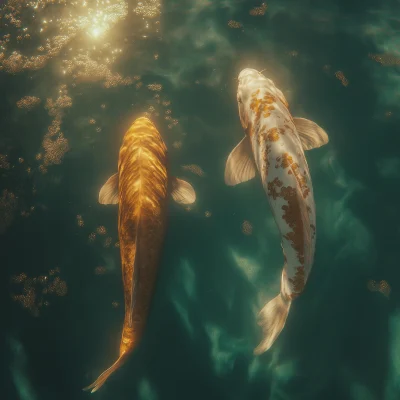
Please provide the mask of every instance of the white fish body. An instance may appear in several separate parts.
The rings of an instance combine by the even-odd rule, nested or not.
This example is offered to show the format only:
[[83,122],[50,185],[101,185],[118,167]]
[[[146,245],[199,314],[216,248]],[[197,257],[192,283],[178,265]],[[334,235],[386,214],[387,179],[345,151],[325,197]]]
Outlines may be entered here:
[[282,273],[280,294],[264,306],[260,313],[260,324],[263,328],[263,339],[254,354],[259,354],[269,349],[277,338],[285,325],[291,302],[303,291],[313,263],[315,248],[316,233],[315,206],[311,178],[304,151],[324,145],[329,141],[325,131],[312,121],[299,118],[293,118],[288,108],[288,104],[282,92],[275,86],[273,82],[254,69],[244,69],[239,75],[239,82],[237,96],[241,123],[246,132],[246,136],[230,154],[227,161],[225,173],[225,181],[227,185],[235,185],[253,178],[258,172],[282,238],[282,247],[285,261]]

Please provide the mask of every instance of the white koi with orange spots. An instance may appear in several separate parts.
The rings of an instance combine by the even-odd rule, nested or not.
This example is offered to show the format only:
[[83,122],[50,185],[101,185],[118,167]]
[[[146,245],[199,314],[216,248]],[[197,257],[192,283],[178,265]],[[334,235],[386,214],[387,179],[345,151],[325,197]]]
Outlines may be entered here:
[[324,145],[329,141],[325,131],[315,123],[305,119],[292,117],[285,97],[272,81],[254,69],[244,69],[239,75],[237,98],[241,123],[247,135],[231,153],[226,163],[225,180],[227,185],[235,185],[253,178],[258,171],[272,211],[282,238],[282,247],[285,261],[282,273],[280,294],[265,305],[260,312],[259,324],[263,327],[263,339],[254,352],[260,354],[270,348],[284,327],[291,303],[303,290],[313,263],[315,248],[316,233],[315,206],[311,178],[304,151]]

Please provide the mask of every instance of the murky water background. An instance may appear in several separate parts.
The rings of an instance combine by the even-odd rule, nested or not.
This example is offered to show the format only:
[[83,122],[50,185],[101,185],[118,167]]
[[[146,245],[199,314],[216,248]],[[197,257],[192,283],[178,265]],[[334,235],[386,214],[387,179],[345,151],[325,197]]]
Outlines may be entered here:
[[[197,193],[196,205],[186,208],[170,203],[169,225],[155,298],[145,337],[132,359],[94,396],[100,399],[255,399],[394,400],[400,396],[400,324],[398,271],[400,154],[399,149],[399,4],[394,2],[351,1],[272,1],[267,4],[250,1],[98,1],[29,1],[9,0],[0,4],[0,247],[2,258],[3,397],[8,400],[85,399],[91,395],[81,392],[117,355],[123,316],[123,303],[117,231],[117,208],[98,205],[97,198],[101,185],[117,168],[118,151],[124,132],[138,115],[146,113],[155,121],[169,149],[171,173],[190,181]],[[331,138],[327,146],[306,153],[312,175],[317,209],[317,246],[315,263],[305,293],[292,307],[284,332],[271,350],[259,358],[251,354],[260,337],[255,317],[261,305],[277,293],[283,260],[278,233],[259,180],[254,180],[230,189],[224,185],[223,172],[227,156],[243,135],[237,113],[235,77],[245,66],[261,70],[283,90],[294,115],[309,118],[324,127]]]

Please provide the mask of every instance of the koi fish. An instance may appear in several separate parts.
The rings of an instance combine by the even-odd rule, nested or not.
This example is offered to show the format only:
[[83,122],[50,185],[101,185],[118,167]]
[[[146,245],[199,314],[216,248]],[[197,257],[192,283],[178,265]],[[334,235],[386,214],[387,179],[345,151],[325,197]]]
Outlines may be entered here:
[[261,310],[258,317],[258,323],[262,328],[263,333],[261,343],[254,349],[254,354],[258,355],[268,350],[276,340],[284,327],[292,301],[302,293],[311,269],[314,257],[316,236],[315,206],[311,178],[304,151],[322,146],[329,141],[326,132],[314,122],[301,118],[293,118],[289,110],[289,105],[283,94],[272,81],[254,69],[246,68],[239,73],[237,97],[240,121],[245,131],[245,136],[229,155],[225,170],[225,183],[231,187],[254,178],[258,172],[280,233],[284,258],[280,294],[266,304]]
[[99,204],[119,204],[118,227],[124,291],[125,313],[118,359],[98,377],[96,381],[84,389],[95,393],[115,371],[122,365],[135,348],[143,334],[156,281],[157,271],[166,229],[167,200],[169,192],[176,202],[182,204],[190,204],[195,202],[196,196],[193,188],[189,183],[177,178],[168,176],[167,149],[159,132],[149,119],[142,117],[136,120],[125,134],[119,154],[118,172],[108,179],[99,192]]

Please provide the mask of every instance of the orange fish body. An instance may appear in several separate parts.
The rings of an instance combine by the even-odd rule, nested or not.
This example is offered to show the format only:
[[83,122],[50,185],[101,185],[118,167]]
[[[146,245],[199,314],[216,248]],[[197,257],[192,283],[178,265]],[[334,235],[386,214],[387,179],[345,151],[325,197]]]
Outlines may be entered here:
[[118,226],[125,305],[125,314],[119,353],[119,357],[113,365],[100,375],[94,383],[84,389],[93,392],[97,391],[114,371],[120,367],[137,345],[143,334],[155,285],[160,257],[166,229],[167,213],[167,199],[169,191],[178,203],[187,204],[194,202],[195,196],[193,189],[187,182],[168,176],[167,159],[167,149],[161,135],[149,119],[142,117],[136,120],[125,134],[119,154],[118,173],[111,176],[102,188],[99,194],[99,202],[103,204],[119,204]]
[[159,260],[165,233],[168,183],[167,160],[167,149],[158,131],[149,120],[142,118],[135,121],[125,135],[119,155],[119,208],[118,225],[125,304],[125,316],[120,351],[120,356],[132,349],[141,337],[147,316],[157,274]]

